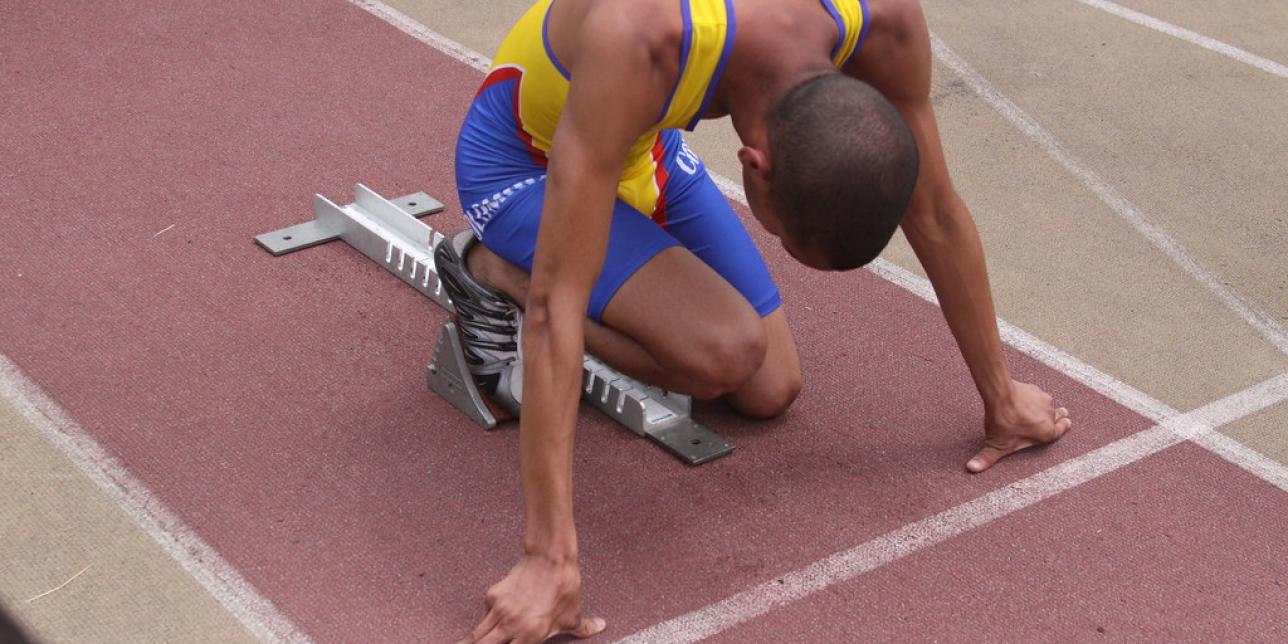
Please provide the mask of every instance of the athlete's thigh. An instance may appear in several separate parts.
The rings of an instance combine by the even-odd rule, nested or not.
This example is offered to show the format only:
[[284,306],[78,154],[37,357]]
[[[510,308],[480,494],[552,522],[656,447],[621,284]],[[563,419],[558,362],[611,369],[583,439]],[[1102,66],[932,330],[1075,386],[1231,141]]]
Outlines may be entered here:
[[678,142],[671,141],[674,151],[668,158],[671,171],[667,194],[667,231],[737,290],[761,316],[767,343],[766,357],[757,373],[730,397],[730,402],[741,411],[757,417],[775,415],[793,400],[800,387],[801,375],[798,350],[782,307],[781,296],[758,249],[737,215],[709,175],[704,165],[682,140],[678,132],[673,132]]
[[[757,313],[732,286],[654,222],[619,200],[611,213],[612,221],[604,264],[591,292],[587,316],[632,338],[664,368],[687,370],[706,356],[727,354],[738,347],[763,346],[763,330]],[[482,227],[482,242],[495,254],[528,272],[532,269],[545,185],[541,181],[506,194]]]
[[678,132],[669,130],[666,134],[667,167],[670,171],[666,191],[665,230],[741,293],[762,317],[781,307],[781,297],[760,253],[740,219],[709,176],[705,167],[698,158],[684,143]]
[[[730,308],[719,303],[739,298],[738,293],[657,224],[621,200],[617,200],[610,215],[612,219],[604,263],[591,292],[587,313],[593,320],[606,324],[642,341],[652,337],[664,335],[665,331],[654,333],[652,329],[666,326],[665,321],[692,321],[690,314],[702,301],[712,302],[716,315],[723,315]],[[531,273],[546,186],[543,180],[505,194],[484,225],[477,225],[483,244],[503,259]]]
[[603,322],[635,339],[663,366],[686,364],[699,355],[721,354],[722,347],[763,347],[763,331],[760,317],[741,294],[717,273],[686,249],[677,245],[657,254],[625,280],[604,311]]

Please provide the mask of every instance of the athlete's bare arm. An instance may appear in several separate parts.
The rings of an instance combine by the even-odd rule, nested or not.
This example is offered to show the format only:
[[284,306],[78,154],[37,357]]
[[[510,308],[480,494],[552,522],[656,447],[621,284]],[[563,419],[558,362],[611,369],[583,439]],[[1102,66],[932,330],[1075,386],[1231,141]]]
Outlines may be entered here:
[[584,348],[583,328],[590,293],[604,260],[617,184],[628,147],[654,122],[675,79],[655,62],[668,34],[657,29],[656,10],[645,3],[568,3],[577,19],[552,15],[552,36],[557,43],[576,43],[559,52],[573,73],[569,96],[552,142],[546,192],[523,325],[524,399],[520,425],[520,447],[526,523],[522,557],[506,578],[487,591],[487,614],[467,642],[540,642],[559,632],[586,638],[603,630],[604,622],[581,616],[577,541],[573,519],[572,457]]
[[1036,386],[1013,381],[1004,360],[981,242],[972,215],[952,186],[930,98],[932,60],[929,33],[922,11],[914,0],[872,0],[870,4],[873,28],[856,61],[844,71],[873,85],[895,104],[911,127],[920,151],[920,173],[902,229],[930,279],[948,323],[969,368],[985,407],[986,445],[966,465],[973,473],[985,470],[1001,458],[1020,449],[1057,440],[1073,424],[1066,409],[1055,407],[1051,397]]

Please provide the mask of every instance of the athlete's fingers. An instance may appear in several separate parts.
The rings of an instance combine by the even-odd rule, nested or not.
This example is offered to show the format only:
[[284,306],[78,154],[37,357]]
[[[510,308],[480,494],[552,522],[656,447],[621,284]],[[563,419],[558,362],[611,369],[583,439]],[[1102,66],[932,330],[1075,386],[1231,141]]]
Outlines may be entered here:
[[1055,438],[1057,439],[1061,437],[1071,429],[1073,423],[1072,419],[1066,416],[1057,421],[1056,424],[1057,433]]
[[484,636],[494,629],[500,620],[500,611],[489,609],[484,618],[471,633],[468,639],[464,640],[458,644],[470,644],[480,642]]
[[552,631],[548,637],[554,637],[560,635],[569,635],[579,639],[583,639],[595,636],[602,632],[606,629],[606,621],[602,618],[588,618],[582,617],[576,627],[571,629],[558,630]]
[[501,625],[498,624],[481,638],[476,641],[476,644],[506,644],[512,641],[513,637],[503,629]]
[[972,473],[980,473],[988,469],[999,460],[1014,450],[1007,450],[987,445],[966,463],[966,469]]

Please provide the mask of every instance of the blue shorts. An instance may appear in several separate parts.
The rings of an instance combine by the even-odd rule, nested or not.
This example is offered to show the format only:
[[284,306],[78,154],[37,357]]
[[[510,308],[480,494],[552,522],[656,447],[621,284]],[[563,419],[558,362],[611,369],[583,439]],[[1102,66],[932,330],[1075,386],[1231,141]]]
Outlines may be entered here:
[[[665,188],[666,222],[662,226],[621,200],[615,202],[605,262],[589,297],[588,316],[598,321],[615,293],[635,272],[663,250],[682,245],[728,281],[749,301],[762,317],[781,307],[781,298],[759,252],[735,212],[712,181],[703,164],[684,142],[678,130],[667,130],[663,132],[664,164],[670,176]],[[513,154],[509,146],[489,146],[494,132],[480,131],[482,119],[467,118],[457,147],[456,166],[458,192],[466,217],[483,244],[499,256],[531,273],[546,184],[545,166],[528,157]]]

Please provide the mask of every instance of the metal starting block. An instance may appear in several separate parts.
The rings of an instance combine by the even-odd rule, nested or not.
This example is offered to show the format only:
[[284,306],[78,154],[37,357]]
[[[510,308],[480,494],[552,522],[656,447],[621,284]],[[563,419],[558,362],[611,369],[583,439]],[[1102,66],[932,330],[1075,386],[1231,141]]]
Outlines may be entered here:
[[[445,237],[417,218],[443,211],[443,205],[422,191],[391,200],[360,184],[355,185],[355,202],[341,208],[320,194],[314,197],[315,220],[256,236],[254,241],[275,256],[340,239],[449,311],[455,311],[438,277],[432,252]],[[582,398],[636,434],[650,438],[693,466],[730,454],[734,445],[691,419],[691,398],[644,384],[622,375],[589,354],[584,357]],[[427,374],[429,387],[485,429],[493,429],[498,422],[482,399],[465,365],[463,350],[454,323],[447,322],[440,333]]]

